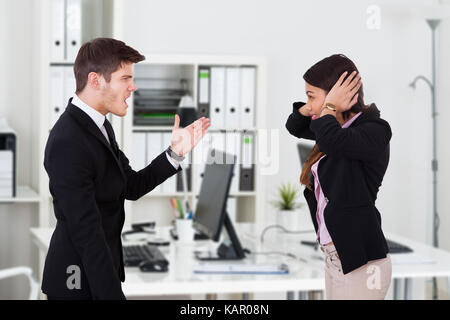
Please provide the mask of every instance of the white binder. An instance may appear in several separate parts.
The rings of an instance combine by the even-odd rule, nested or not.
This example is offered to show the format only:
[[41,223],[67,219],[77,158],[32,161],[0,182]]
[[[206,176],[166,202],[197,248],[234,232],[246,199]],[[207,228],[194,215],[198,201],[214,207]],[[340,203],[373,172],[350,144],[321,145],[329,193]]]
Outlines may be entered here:
[[226,206],[227,212],[231,221],[234,226],[236,225],[237,217],[237,201],[236,197],[228,197]]
[[[162,133],[160,132],[148,132],[147,135],[147,152],[146,165],[148,165],[159,155],[163,152],[162,139]],[[160,185],[155,188],[155,189],[150,192],[154,193],[161,193],[162,191],[161,185]]]
[[236,67],[227,67],[226,70],[226,87],[225,104],[226,108],[225,117],[225,124],[227,128],[235,128],[239,127],[240,109],[240,97],[241,85],[240,68]]
[[64,101],[64,67],[60,66],[50,66],[50,94],[49,117],[49,127],[52,128],[65,108]]
[[132,136],[133,141],[132,142],[132,151],[133,149],[130,166],[133,170],[138,171],[142,169],[146,166],[146,133],[144,132],[133,132]]
[[199,195],[201,186],[203,179],[203,175],[205,167],[206,162],[208,157],[208,153],[211,145],[211,134],[212,133],[208,132],[193,150],[193,166],[195,169],[195,174],[197,178],[195,182],[197,184],[194,186],[195,194]]
[[225,72],[225,68],[221,67],[211,67],[211,95],[210,112],[211,128],[224,128],[225,126]]
[[64,56],[65,39],[64,35],[65,25],[65,0],[51,0],[50,8],[51,32],[50,55],[51,61],[63,61],[65,57]]
[[69,99],[75,95],[76,87],[76,80],[74,74],[73,67],[71,66],[65,66],[64,68],[63,66],[64,72],[64,96],[63,103],[64,109],[65,109],[68,103]]
[[[173,176],[169,178],[164,182],[161,185],[162,189],[164,193],[175,193],[176,191],[176,175],[173,175]],[[170,132],[163,132],[162,135],[163,139],[161,151],[160,152],[170,146],[172,133]]]
[[242,152],[241,159],[242,163],[242,167],[245,169],[249,169],[253,167],[254,161],[254,154],[253,156],[254,148],[254,138],[253,134],[249,133],[243,133],[241,138],[242,146],[241,148]]
[[66,25],[67,35],[66,42],[67,58],[70,62],[75,60],[81,45],[81,0],[67,0],[66,15]]
[[240,122],[239,127],[246,129],[250,129],[254,127],[254,119],[255,97],[255,91],[256,71],[254,67],[245,67],[241,69],[241,77],[240,116]]
[[225,133],[217,132],[213,132],[215,133],[211,133],[211,139],[210,150],[211,152],[208,152],[208,157],[210,157],[214,163],[223,164],[225,163],[226,159],[224,159],[220,157],[216,154],[214,153],[213,155],[212,150],[213,149],[218,150],[222,152],[226,152],[225,135]]
[[14,160],[14,156],[12,150],[0,150],[0,197],[13,197],[13,175],[14,167],[13,169]]
[[231,180],[230,193],[234,194],[239,192],[239,179],[240,147],[241,149],[240,132],[228,132],[226,135],[226,153],[236,155],[236,163],[234,169],[232,181]]
[[199,104],[209,104],[209,69],[205,68],[200,68],[199,71],[199,80],[198,78],[199,86]]

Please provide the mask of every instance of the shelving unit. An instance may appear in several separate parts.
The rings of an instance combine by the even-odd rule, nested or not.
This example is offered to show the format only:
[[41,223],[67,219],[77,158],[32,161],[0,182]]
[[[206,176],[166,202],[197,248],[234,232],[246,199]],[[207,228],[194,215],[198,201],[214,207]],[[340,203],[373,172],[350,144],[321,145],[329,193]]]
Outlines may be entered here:
[[0,198],[0,204],[5,204],[24,203],[40,203],[41,199],[38,192],[37,192],[30,187],[28,186],[17,186],[17,193],[16,197]]
[[[198,99],[198,81],[197,77],[200,66],[225,66],[230,67],[251,66],[256,68],[255,105],[255,112],[254,125],[250,128],[238,128],[233,126],[209,128],[209,133],[228,132],[254,132],[254,158],[258,151],[258,129],[265,128],[265,114],[257,110],[265,110],[265,86],[266,62],[263,57],[223,56],[189,55],[173,55],[169,54],[155,55],[144,53],[146,60],[135,65],[134,72],[137,79],[136,83],[139,90],[139,79],[144,78],[145,71],[158,75],[158,80],[164,79],[164,75],[160,73],[165,69],[169,70],[166,76],[174,80],[173,70],[183,70],[182,77],[188,79],[189,93],[197,105]],[[181,200],[184,196],[184,192],[166,193],[155,193],[151,192],[136,202],[126,201],[126,218],[125,227],[130,226],[132,222],[136,222],[136,215],[141,219],[147,219],[164,225],[169,224],[173,217],[172,209],[168,198],[175,197]],[[255,222],[264,220],[263,209],[264,201],[263,197],[264,181],[258,175],[259,166],[256,161],[254,172],[254,191],[248,191],[230,192],[230,197],[236,198],[237,221],[251,221]],[[127,116],[123,118],[122,139],[122,150],[131,159],[133,150],[133,132],[149,132],[172,131],[172,125],[142,125],[135,125],[133,121],[134,108],[134,94],[129,99],[129,107]],[[198,167],[191,165],[191,172],[192,190],[187,195],[192,208],[196,208],[197,196],[197,191],[201,182],[198,178]],[[142,214],[143,208],[147,208],[149,214]],[[196,161],[194,152],[192,152],[192,163]],[[155,67],[158,72],[153,71],[151,67]],[[189,70],[190,74],[185,70]]]
[[[72,96],[75,89],[75,81],[74,77],[67,80],[66,88],[61,86],[55,87],[55,83],[52,83],[52,67],[59,66],[64,66],[68,68],[67,73],[73,73],[72,68],[76,55],[67,55],[63,58],[59,57],[55,58],[52,46],[54,46],[56,28],[52,23],[52,2],[57,0],[43,0],[39,2],[37,17],[39,28],[36,32],[39,39],[39,84],[38,88],[39,96],[39,122],[40,126],[39,131],[39,157],[40,161],[39,174],[40,206],[39,227],[48,227],[53,226],[54,222],[52,200],[48,186],[48,176],[42,164],[43,162],[46,143],[52,126],[52,110],[57,106],[64,110],[67,105],[67,99]],[[75,53],[82,44],[94,38],[102,36],[108,37],[112,37],[116,27],[114,24],[115,19],[114,16],[115,12],[114,7],[121,1],[107,0],[79,0],[80,8],[80,15],[79,20],[75,20],[71,22],[74,26],[79,23],[80,31],[79,41],[73,49]],[[109,118],[116,132],[121,133],[121,119],[111,115]],[[55,99],[51,96],[61,88],[65,92],[66,96],[60,104],[55,103]],[[68,0],[58,0],[62,3],[68,3]],[[60,36],[67,35],[67,30]],[[65,40],[60,41],[63,45]],[[73,4],[78,1],[72,1]]]

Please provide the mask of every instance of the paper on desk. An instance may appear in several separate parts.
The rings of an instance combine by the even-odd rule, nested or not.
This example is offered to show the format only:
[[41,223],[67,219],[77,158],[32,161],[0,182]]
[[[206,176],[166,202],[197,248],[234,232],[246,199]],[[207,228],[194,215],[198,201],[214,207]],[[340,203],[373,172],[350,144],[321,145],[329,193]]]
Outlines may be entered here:
[[285,264],[269,265],[255,264],[251,265],[247,264],[200,264],[194,267],[194,273],[222,274],[289,274],[289,267]]
[[413,253],[390,254],[392,264],[398,265],[403,264],[432,264],[437,262],[427,257],[425,257],[413,252]]

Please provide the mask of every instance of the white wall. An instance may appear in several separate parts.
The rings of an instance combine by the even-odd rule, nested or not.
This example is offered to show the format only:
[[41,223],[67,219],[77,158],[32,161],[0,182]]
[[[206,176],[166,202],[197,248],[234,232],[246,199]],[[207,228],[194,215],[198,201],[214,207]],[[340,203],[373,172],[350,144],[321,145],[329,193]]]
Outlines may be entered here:
[[[437,197],[438,204],[437,208],[441,223],[439,231],[439,245],[445,249],[450,250],[450,234],[448,231],[450,227],[450,199],[448,195],[450,188],[450,164],[448,160],[450,157],[450,146],[447,140],[449,133],[449,129],[447,122],[450,117],[450,91],[448,90],[450,87],[450,40],[450,19],[447,19],[441,23],[439,30],[439,47],[437,85],[437,111],[439,114],[437,120],[437,146],[438,150],[437,155],[439,161],[438,174],[438,192]],[[450,5],[450,0],[444,0],[443,3]]]

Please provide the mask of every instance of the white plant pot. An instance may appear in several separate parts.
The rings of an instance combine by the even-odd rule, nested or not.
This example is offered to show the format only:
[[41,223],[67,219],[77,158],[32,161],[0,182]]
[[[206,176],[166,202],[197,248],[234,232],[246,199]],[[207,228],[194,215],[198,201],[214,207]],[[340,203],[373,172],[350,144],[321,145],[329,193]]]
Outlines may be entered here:
[[[298,223],[300,212],[297,210],[281,210],[277,212],[277,224],[281,226],[290,231],[297,230]],[[281,229],[279,231],[283,232]]]
[[[311,220],[309,211],[305,204],[302,208],[293,210],[281,210],[277,212],[276,220],[277,224],[282,226],[286,229],[290,231],[313,229],[313,224]],[[279,231],[283,232],[280,228]]]

